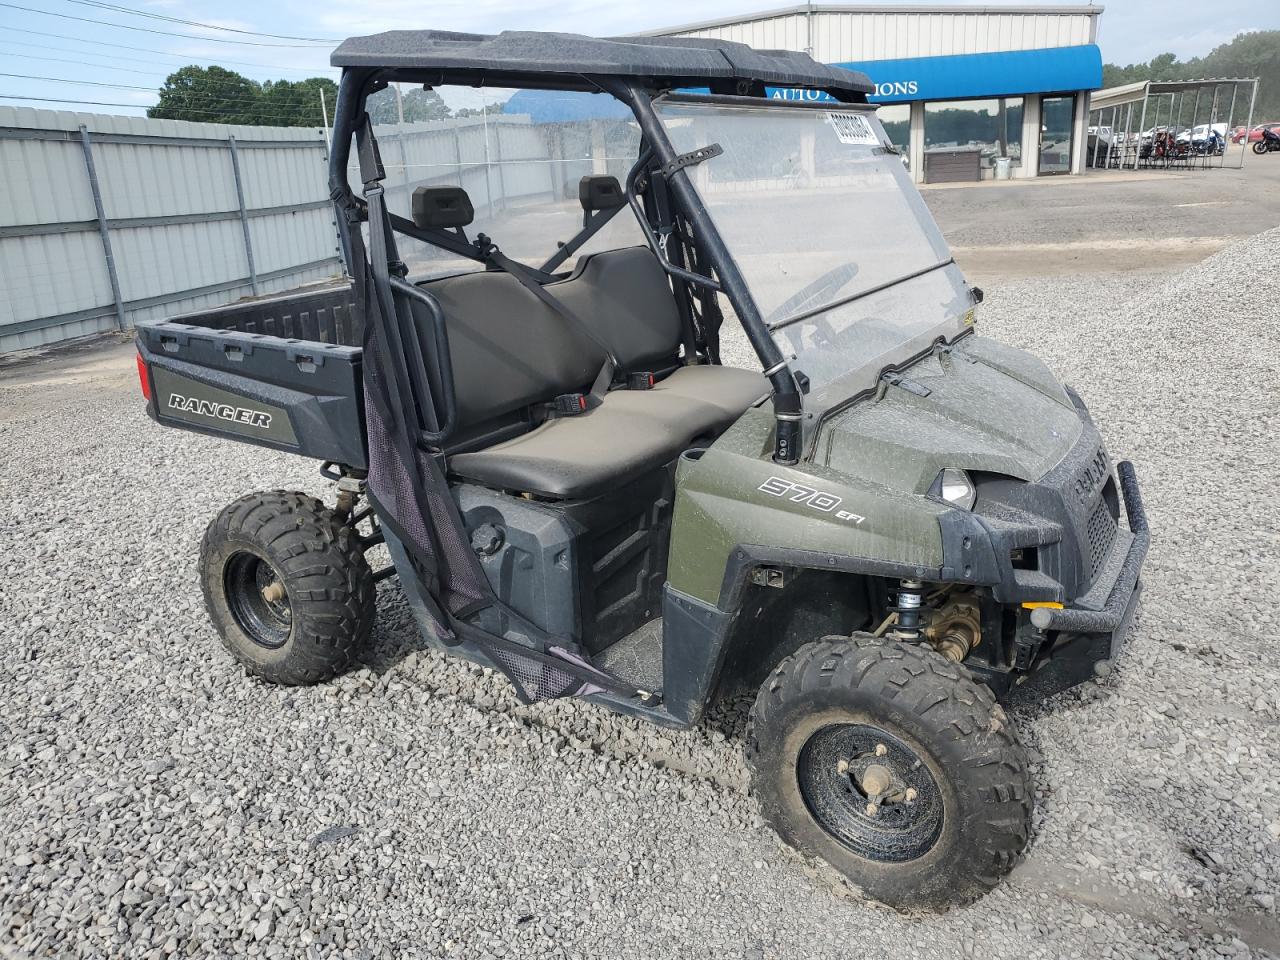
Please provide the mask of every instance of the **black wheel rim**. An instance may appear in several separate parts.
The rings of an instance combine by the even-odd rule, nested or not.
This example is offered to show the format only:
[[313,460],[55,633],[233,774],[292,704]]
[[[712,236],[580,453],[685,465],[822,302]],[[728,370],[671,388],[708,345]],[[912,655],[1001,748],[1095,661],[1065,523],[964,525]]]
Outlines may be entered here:
[[243,551],[234,554],[229,558],[224,569],[224,584],[228,605],[239,626],[258,645],[267,649],[278,649],[288,641],[292,624],[292,610],[287,594],[278,600],[267,600],[263,592],[266,588],[282,579],[269,562],[257,554]]
[[[808,810],[822,829],[859,857],[878,862],[899,863],[916,859],[931,850],[941,834],[945,807],[939,786],[922,758],[901,739],[878,727],[861,724],[836,724],[821,728],[807,740],[798,757],[797,774],[800,791]],[[887,782],[884,791],[868,791]]]

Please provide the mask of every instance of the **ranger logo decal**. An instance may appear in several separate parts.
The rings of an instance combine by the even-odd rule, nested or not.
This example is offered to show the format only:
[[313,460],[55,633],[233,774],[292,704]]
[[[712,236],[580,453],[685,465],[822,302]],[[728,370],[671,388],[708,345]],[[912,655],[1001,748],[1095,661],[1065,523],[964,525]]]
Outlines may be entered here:
[[265,429],[270,426],[272,415],[263,411],[195,398],[188,398],[175,393],[170,395],[168,404],[169,408],[209,418],[232,422]]
[[1088,505],[1094,493],[1107,477],[1109,472],[1107,456],[1103,448],[1099,448],[1095,454],[1086,465],[1081,473],[1075,480],[1075,491],[1080,504],[1084,507]]

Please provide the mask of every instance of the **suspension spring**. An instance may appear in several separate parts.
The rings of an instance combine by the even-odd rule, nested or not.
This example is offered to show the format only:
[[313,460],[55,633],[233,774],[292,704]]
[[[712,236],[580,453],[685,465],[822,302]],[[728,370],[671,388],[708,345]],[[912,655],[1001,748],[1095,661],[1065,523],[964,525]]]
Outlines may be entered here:
[[921,612],[923,601],[923,585],[921,581],[913,579],[902,579],[899,586],[896,611],[898,615],[897,623],[892,634],[894,638],[901,641],[914,643],[919,642],[921,631]]

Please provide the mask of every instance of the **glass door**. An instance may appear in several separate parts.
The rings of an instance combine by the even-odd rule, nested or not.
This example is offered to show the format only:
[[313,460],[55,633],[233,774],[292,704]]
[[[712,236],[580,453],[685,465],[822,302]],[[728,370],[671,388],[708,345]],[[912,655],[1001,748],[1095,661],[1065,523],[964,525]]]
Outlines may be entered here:
[[1041,134],[1039,164],[1039,174],[1046,175],[1070,173],[1073,141],[1075,95],[1047,96],[1041,100]]

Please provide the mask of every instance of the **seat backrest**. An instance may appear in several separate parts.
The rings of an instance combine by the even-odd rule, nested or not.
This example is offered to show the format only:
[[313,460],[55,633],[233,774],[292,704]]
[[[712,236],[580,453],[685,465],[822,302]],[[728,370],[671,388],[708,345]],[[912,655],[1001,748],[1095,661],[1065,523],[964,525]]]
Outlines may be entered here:
[[[507,273],[488,271],[426,281],[419,286],[439,300],[448,330],[459,431],[464,433],[565,393],[582,391],[592,383],[606,360],[601,349],[579,326],[549,307]],[[662,268],[647,248],[635,247],[601,253],[583,259],[571,277],[547,285],[546,289],[610,345],[624,370],[663,370],[678,362],[681,324],[675,301]]]
[[651,251],[645,247],[633,247],[596,254],[583,259],[571,277],[545,288],[593,328],[604,342],[609,344],[624,371],[661,370],[676,365],[681,339],[681,320],[666,274]]

